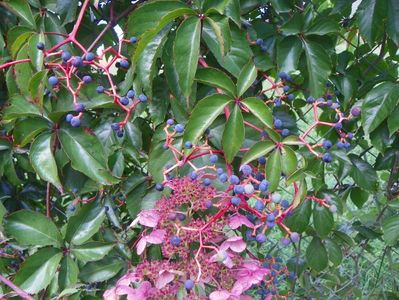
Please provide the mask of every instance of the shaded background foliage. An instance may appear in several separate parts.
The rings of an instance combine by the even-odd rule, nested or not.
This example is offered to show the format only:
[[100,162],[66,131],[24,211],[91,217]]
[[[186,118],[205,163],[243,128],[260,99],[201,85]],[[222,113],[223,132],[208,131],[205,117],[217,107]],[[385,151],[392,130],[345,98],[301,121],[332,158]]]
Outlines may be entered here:
[[[64,90],[54,94],[47,82],[48,71],[43,66],[43,57],[36,49],[37,41],[44,41],[46,45],[56,44],[61,38],[43,32],[68,33],[73,29],[80,1],[9,0],[0,2],[0,63],[29,57],[32,62],[1,70],[0,76],[0,97],[2,104],[2,136],[0,142],[0,217],[6,216],[1,238],[0,272],[28,291],[49,298],[67,294],[76,299],[101,297],[103,291],[140,258],[131,249],[138,231],[126,228],[141,209],[151,207],[160,196],[152,185],[163,180],[162,170],[173,159],[163,148],[163,123],[172,116],[180,123],[186,124],[198,100],[215,92],[215,88],[237,90],[240,96],[259,96],[258,92],[269,88],[270,84],[261,74],[276,78],[281,70],[293,76],[295,100],[290,104],[273,110],[273,115],[284,121],[291,133],[303,133],[311,120],[305,100],[308,96],[319,97],[330,93],[339,100],[343,112],[348,113],[354,105],[362,108],[361,118],[344,124],[345,130],[354,132],[351,151],[333,150],[334,162],[328,166],[304,154],[308,164],[297,173],[311,192],[330,194],[340,213],[334,218],[308,201],[303,201],[287,225],[304,234],[298,247],[290,250],[272,246],[258,249],[260,256],[270,252],[279,255],[300,276],[294,284],[283,288],[294,290],[296,298],[398,298],[398,246],[399,234],[398,171],[399,87],[398,82],[399,2],[395,0],[325,0],[303,1],[286,0],[172,1],[93,1],[84,17],[77,38],[87,49],[118,45],[119,35],[136,36],[140,39],[135,46],[126,46],[122,52],[132,60],[128,70],[114,69],[113,73],[120,93],[124,94],[131,88],[145,93],[150,99],[148,106],[139,107],[126,125],[124,138],[117,138],[109,125],[123,117],[109,98],[95,93],[94,83],[83,89],[78,99],[89,108],[82,121],[83,128],[73,129],[65,124],[64,115],[73,110],[72,97]],[[245,140],[223,139],[225,119],[219,116],[211,126],[211,143],[217,149],[232,149],[251,146],[259,139],[256,132],[246,131]],[[328,137],[334,143],[339,139],[335,131],[321,128],[310,137],[316,142]],[[255,69],[255,83],[239,87],[240,76],[251,75]],[[241,156],[234,152],[227,154],[235,167],[240,164]],[[198,69],[198,62],[201,55],[212,70]],[[326,110],[321,113],[321,120],[334,122],[333,116]],[[203,134],[194,128],[186,134],[197,139]],[[97,84],[106,84],[101,73],[92,76]],[[160,257],[159,248],[151,247],[149,255],[154,258]],[[50,200],[51,220],[46,217],[46,199]],[[82,54],[67,44],[64,48],[76,56]],[[83,204],[95,196],[102,201]],[[8,293],[7,288],[0,286],[0,293]],[[203,111],[210,112],[215,108],[208,106]],[[262,45],[255,44],[257,39],[263,39]],[[261,123],[246,115],[245,119]],[[29,257],[29,263],[21,264]]]

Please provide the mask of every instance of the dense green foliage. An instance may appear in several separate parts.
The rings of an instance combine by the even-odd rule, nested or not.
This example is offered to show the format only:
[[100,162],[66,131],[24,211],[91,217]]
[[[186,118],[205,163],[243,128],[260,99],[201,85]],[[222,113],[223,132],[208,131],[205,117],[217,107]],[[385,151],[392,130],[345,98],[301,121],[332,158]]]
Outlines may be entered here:
[[[261,261],[269,254],[280,257],[295,277],[278,284],[279,293],[299,299],[399,299],[399,87],[398,75],[399,49],[399,0],[319,0],[307,1],[285,0],[252,0],[134,1],[29,0],[5,0],[0,3],[0,81],[1,122],[0,155],[0,275],[38,299],[68,296],[72,299],[98,299],[124,274],[144,259],[160,259],[162,255],[158,245],[149,246],[144,255],[138,255],[135,248],[143,233],[143,226],[129,226],[141,210],[153,208],[158,199],[171,192],[155,190],[155,184],[168,182],[166,170],[175,164],[176,152],[164,149],[172,145],[189,158],[191,148],[187,143],[208,146],[220,156],[216,166],[226,168],[228,174],[239,174],[241,165],[251,164],[266,174],[269,192],[278,192],[289,201],[293,211],[281,225],[301,234],[299,242],[283,248],[280,242],[285,230],[269,232],[267,243],[248,242],[248,250]],[[80,57],[89,50],[97,54],[96,61],[105,65],[117,56],[118,62],[105,70],[87,62],[66,76],[61,71],[61,50]],[[191,176],[188,159],[170,173],[177,177]],[[142,96],[132,107],[123,104],[123,97],[132,89]],[[171,127],[165,123],[170,118],[185,126],[183,134],[166,133]],[[192,159],[198,169],[209,165],[209,156]],[[0,284],[0,294],[15,296],[9,286]],[[70,114],[79,113],[76,126],[64,119]],[[71,39],[53,51],[45,52],[67,38]],[[261,298],[254,288],[246,293]],[[229,188],[219,182],[214,184],[218,189]],[[254,207],[255,198],[248,197],[249,206]],[[230,231],[245,237],[245,230]],[[98,85],[111,91],[98,93]],[[70,88],[78,86],[78,93],[74,96]],[[332,142],[330,148],[322,144],[326,139]],[[85,105],[82,113],[77,108],[77,103]],[[266,166],[256,160],[265,157]]]

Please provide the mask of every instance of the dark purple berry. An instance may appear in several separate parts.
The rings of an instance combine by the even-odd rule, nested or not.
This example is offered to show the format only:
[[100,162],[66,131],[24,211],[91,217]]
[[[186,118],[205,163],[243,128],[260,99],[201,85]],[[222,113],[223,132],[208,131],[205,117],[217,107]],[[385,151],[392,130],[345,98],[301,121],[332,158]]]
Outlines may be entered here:
[[127,97],[131,99],[134,98],[135,94],[135,91],[133,90],[129,90],[127,94]]
[[55,76],[51,76],[50,78],[49,76],[48,83],[52,86],[56,86],[59,82],[58,78]]
[[290,89],[290,87],[288,86],[284,86],[283,89],[283,90],[286,94]]
[[209,186],[211,184],[211,180],[209,178],[205,178],[203,181],[204,186]]
[[189,279],[185,281],[184,284],[185,288],[188,290],[189,290],[193,289],[194,285],[194,282],[190,279]]
[[66,62],[71,58],[71,54],[67,51],[63,51],[63,53],[61,55],[62,60],[65,62]]
[[84,105],[80,103],[77,103],[73,106],[75,107],[75,111],[79,113],[84,111],[85,110],[85,106]]
[[76,56],[72,58],[71,63],[74,67],[78,68],[82,66],[83,65],[83,61],[81,57],[77,56]]
[[73,128],[74,127],[79,127],[81,124],[80,118],[78,117],[73,117],[70,122]]
[[290,134],[289,129],[284,129],[281,131],[281,135],[284,137],[288,136]]
[[39,44],[38,42],[36,46],[38,50],[44,50],[45,46],[43,42],[39,42]]
[[194,146],[193,145],[190,141],[186,141],[184,145],[185,145],[185,148],[190,149]]
[[279,79],[286,80],[288,79],[288,74],[285,72],[280,72],[279,71],[278,76],[281,78]]
[[181,124],[176,124],[175,127],[175,131],[178,133],[182,133],[184,130],[184,126]]
[[178,246],[180,245],[182,240],[178,236],[174,236],[170,239],[170,243],[174,246]]
[[163,184],[159,183],[158,183],[155,185],[155,189],[158,191],[163,191],[164,188]]
[[118,138],[122,138],[124,134],[124,133],[123,129],[118,129],[116,132],[116,134]]
[[119,61],[120,67],[125,69],[129,68],[129,63],[128,61],[123,59],[122,61],[121,59],[120,63]]
[[327,152],[323,154],[322,159],[325,163],[329,163],[332,162],[332,155],[328,152]]
[[96,88],[96,92],[100,94],[103,93],[104,93],[105,89],[103,86],[99,86]]
[[267,238],[266,237],[263,233],[259,233],[258,235],[257,233],[256,240],[257,242],[262,243],[266,242]]
[[261,46],[265,43],[264,42],[263,39],[258,38],[256,41],[256,45]]
[[168,119],[166,123],[168,124],[166,125],[172,126],[174,124],[174,120],[172,119]]
[[324,140],[322,144],[322,147],[327,150],[331,148],[332,146],[332,142],[328,140]]
[[315,102],[315,101],[314,97],[310,96],[309,96],[306,101],[307,101],[307,103],[311,104]]
[[92,80],[91,76],[87,75],[84,75],[82,79],[85,84],[88,84],[92,82]]
[[91,52],[88,52],[85,56],[85,60],[88,61],[93,61],[95,58],[95,54]]
[[335,124],[334,127],[335,129],[340,130],[342,129],[342,123],[339,122]]
[[236,185],[240,183],[240,179],[235,175],[231,175],[233,176],[230,176],[229,181],[230,183]]
[[241,201],[242,200],[238,197],[232,197],[231,202],[232,205],[236,206],[240,205]]
[[[218,156],[215,154],[214,154],[210,156],[209,161],[213,164],[215,164],[218,160]],[[223,169],[222,172],[223,174]]]
[[277,128],[281,128],[283,126],[283,122],[279,119],[275,119],[274,124],[275,127]]
[[66,116],[66,120],[69,124],[70,123],[72,118],[73,118],[73,115],[71,114],[67,114]]
[[129,104],[129,99],[127,97],[123,97],[121,98],[120,99],[120,103],[125,106]]
[[299,241],[300,237],[300,235],[296,232],[292,232],[290,236],[291,239],[293,243],[297,243]]
[[360,116],[361,112],[361,109],[359,107],[355,107],[351,109],[351,114],[355,117],[356,117]]
[[246,164],[244,166],[243,164],[240,168],[240,171],[246,176],[247,176],[251,175],[252,171],[252,170],[251,166],[250,166]]
[[119,130],[120,128],[120,127],[119,123],[115,123],[111,124],[111,129],[115,131]]
[[148,99],[147,96],[144,95],[144,94],[140,94],[138,98],[139,98],[140,102],[145,103],[143,102],[147,102]]

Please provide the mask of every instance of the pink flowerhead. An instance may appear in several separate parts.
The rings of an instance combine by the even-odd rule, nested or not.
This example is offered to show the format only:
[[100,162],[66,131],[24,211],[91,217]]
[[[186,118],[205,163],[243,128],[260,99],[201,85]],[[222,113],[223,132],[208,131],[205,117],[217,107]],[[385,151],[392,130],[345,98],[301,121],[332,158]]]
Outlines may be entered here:
[[154,244],[162,244],[166,234],[166,231],[161,229],[157,229],[159,230],[154,230],[150,235],[146,236],[144,236],[138,241],[137,246],[137,254],[140,255],[144,252],[144,250],[146,247],[147,243]]
[[246,244],[242,237],[232,237],[224,241],[220,247],[220,250],[225,250],[230,249],[235,252],[238,253],[239,253],[245,250],[246,248]]
[[254,226],[245,216],[239,215],[235,215],[229,219],[229,224],[230,228],[235,229],[239,228],[240,226],[244,225],[250,228],[254,228]]
[[259,284],[264,278],[264,276],[270,273],[270,270],[261,266],[259,262],[253,260],[244,263],[236,268],[238,269],[235,274],[236,282],[233,287],[232,293],[237,294],[241,294],[247,290],[253,285]]
[[156,278],[155,286],[157,289],[161,289],[167,285],[169,283],[174,280],[175,276],[175,274],[166,270],[161,270],[157,279]]
[[152,228],[156,227],[159,221],[160,217],[158,213],[155,209],[151,209],[147,210],[142,210],[138,215],[136,219],[132,222],[130,226],[134,226],[138,223],[144,226],[150,227]]

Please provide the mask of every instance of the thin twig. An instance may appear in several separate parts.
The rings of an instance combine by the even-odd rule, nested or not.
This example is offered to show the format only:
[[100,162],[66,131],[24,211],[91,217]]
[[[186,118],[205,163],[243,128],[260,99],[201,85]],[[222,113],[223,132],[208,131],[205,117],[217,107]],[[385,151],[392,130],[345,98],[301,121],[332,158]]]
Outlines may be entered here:
[[2,282],[13,290],[19,296],[23,299],[26,300],[34,300],[34,298],[29,295],[24,291],[20,288],[14,284],[9,280],[1,275],[0,276],[0,282]]

